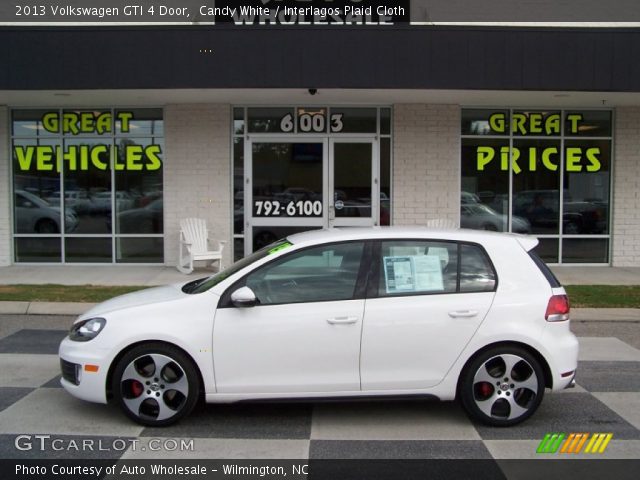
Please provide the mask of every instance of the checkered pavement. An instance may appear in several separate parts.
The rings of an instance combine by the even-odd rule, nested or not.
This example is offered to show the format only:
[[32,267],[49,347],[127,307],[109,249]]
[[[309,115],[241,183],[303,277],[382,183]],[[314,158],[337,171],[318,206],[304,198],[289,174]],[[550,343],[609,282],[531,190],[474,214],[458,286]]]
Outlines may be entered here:
[[[535,449],[547,432],[613,432],[613,439],[601,458],[640,459],[640,351],[614,337],[581,337],[581,354],[576,389],[546,395],[538,412],[525,423],[515,427],[498,429],[471,423],[457,403],[417,401],[347,402],[316,404],[293,403],[273,404],[204,405],[177,425],[165,428],[145,428],[130,421],[115,407],[88,403],[72,398],[59,385],[58,343],[66,333],[62,330],[20,329],[0,337],[0,458],[41,459],[72,458],[172,459],[283,459],[523,459],[536,457]],[[45,442],[46,449],[18,450],[15,437],[21,434],[46,434],[52,437],[32,443]],[[192,450],[151,449],[167,440],[193,439]],[[86,451],[68,450],[81,442],[93,441],[94,448]],[[58,450],[49,447],[56,438]]]

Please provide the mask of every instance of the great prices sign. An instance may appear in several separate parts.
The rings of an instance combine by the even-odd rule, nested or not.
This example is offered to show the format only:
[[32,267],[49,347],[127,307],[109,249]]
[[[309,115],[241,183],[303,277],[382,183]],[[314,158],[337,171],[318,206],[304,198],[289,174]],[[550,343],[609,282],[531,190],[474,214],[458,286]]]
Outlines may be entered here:
[[[86,144],[72,145],[14,145],[13,150],[19,171],[86,171],[91,169],[106,170],[112,168],[117,171],[153,171],[162,168],[162,145],[153,144],[144,146],[129,142],[121,142],[120,146],[110,143],[96,143],[92,141]],[[125,111],[96,113],[92,112],[66,112],[52,111],[44,114],[38,126],[49,134],[61,134],[66,138],[89,134],[94,134],[100,136],[113,134],[117,124],[119,134],[130,134],[134,113]]]
[[[562,133],[566,137],[574,136],[578,138],[585,130],[593,127],[586,123],[583,114],[578,112],[564,112],[564,119],[561,113],[546,114],[541,112],[514,113],[510,116],[504,112],[495,112],[488,117],[488,124],[491,134],[500,135],[512,135],[514,139],[514,146],[477,145],[476,150],[476,166],[478,171],[483,171],[490,165],[497,165],[503,171],[512,170],[515,175],[524,171],[533,172],[542,169],[557,171],[561,165],[561,144],[546,146],[518,146],[518,140],[536,137],[559,137]],[[583,146],[572,143],[564,148],[564,167],[566,172],[597,172],[602,168],[601,148],[587,143]],[[564,132],[561,131],[564,123]]]

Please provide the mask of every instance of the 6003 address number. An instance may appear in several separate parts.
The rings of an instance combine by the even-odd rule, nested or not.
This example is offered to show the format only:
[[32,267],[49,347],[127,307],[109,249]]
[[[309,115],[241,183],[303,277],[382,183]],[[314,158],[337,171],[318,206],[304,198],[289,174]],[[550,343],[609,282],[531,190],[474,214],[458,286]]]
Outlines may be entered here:
[[284,204],[276,200],[270,200],[266,201],[254,201],[254,216],[263,217],[279,217],[283,216],[294,217],[317,217],[322,215],[323,206],[321,201],[305,201],[301,200],[295,201],[290,201]]

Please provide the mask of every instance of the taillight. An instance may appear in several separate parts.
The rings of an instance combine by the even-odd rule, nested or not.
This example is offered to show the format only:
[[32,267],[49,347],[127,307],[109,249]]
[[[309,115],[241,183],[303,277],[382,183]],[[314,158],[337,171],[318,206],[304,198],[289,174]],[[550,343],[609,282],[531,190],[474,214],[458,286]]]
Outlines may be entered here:
[[564,321],[569,320],[569,316],[570,308],[568,297],[565,295],[553,295],[549,300],[545,315],[545,319],[550,322]]

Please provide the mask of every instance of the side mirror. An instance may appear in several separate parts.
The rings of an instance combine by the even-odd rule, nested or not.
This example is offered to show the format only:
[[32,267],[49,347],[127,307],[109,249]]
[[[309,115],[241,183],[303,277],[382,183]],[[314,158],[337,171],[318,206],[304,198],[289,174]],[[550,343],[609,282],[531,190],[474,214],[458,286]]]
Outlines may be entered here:
[[258,302],[257,298],[251,288],[246,286],[238,289],[231,294],[231,301],[233,305],[239,308],[254,307]]

